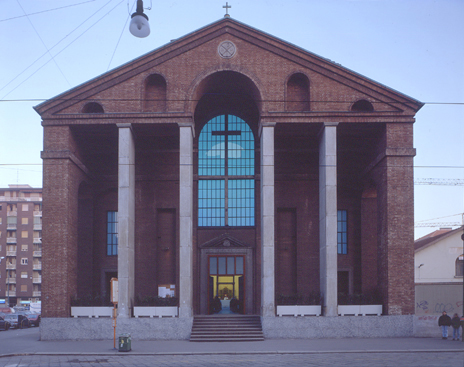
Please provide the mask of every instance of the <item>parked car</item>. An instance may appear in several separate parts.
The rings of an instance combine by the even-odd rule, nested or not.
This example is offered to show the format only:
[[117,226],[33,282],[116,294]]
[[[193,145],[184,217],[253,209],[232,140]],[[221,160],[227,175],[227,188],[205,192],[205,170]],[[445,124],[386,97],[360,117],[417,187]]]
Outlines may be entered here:
[[10,327],[10,323],[7,321],[1,316],[0,317],[0,330],[8,330]]
[[21,315],[16,313],[12,313],[14,314],[9,314],[5,316],[5,320],[9,322],[11,326],[11,328],[15,328],[17,329],[21,328],[26,328],[30,327],[30,323],[28,319],[25,315]]
[[35,326],[39,326],[41,319],[41,315],[36,313],[27,313],[26,316],[30,323],[30,326],[34,325]]

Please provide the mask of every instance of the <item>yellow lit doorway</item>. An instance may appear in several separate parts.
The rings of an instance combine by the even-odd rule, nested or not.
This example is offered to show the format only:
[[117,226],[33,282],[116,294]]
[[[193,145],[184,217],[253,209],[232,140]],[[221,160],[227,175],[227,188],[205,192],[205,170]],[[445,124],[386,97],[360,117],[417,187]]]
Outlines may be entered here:
[[244,288],[244,256],[208,256],[209,274],[209,305],[208,309],[210,314],[244,314],[244,299],[245,295]]

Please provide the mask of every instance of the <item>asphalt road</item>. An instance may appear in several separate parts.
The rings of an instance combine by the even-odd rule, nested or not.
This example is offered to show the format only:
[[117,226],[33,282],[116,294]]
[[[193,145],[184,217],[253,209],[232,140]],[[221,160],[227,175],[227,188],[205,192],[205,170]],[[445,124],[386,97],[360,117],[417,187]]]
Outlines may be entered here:
[[112,341],[78,341],[39,342],[39,328],[0,331],[0,367],[57,366],[83,367],[96,366],[102,367],[109,366],[158,366],[163,367],[184,366],[191,367],[202,366],[206,367],[213,366],[254,367],[331,366],[342,367],[346,366],[367,367],[387,366],[396,367],[464,367],[464,343],[438,338],[417,339],[413,338],[357,339],[294,340],[268,340],[263,342],[245,343],[190,343],[186,341],[133,341],[133,350],[125,353],[112,349]]

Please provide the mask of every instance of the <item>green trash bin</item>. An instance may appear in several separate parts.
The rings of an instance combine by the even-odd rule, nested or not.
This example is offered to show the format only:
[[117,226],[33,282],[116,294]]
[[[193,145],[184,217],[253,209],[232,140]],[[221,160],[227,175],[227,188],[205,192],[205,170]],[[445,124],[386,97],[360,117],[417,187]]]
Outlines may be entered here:
[[131,335],[129,334],[123,334],[119,336],[119,352],[127,352],[131,350]]

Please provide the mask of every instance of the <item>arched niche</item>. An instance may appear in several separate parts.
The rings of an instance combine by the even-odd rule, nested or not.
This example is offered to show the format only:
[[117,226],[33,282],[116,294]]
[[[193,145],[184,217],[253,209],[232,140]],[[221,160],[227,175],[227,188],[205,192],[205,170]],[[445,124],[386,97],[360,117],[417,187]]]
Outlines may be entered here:
[[296,112],[309,111],[310,109],[309,80],[305,74],[299,73],[295,73],[288,79],[286,89],[286,110],[289,111],[298,111]]
[[373,112],[374,110],[372,103],[364,99],[363,99],[356,101],[351,107],[351,111],[356,112]]
[[166,112],[166,100],[167,86],[165,78],[159,74],[151,74],[145,79],[144,88],[144,103],[143,108],[144,112]]
[[89,113],[93,114],[100,113],[104,113],[104,109],[103,109],[102,105],[96,102],[89,102],[85,104],[82,110],[82,113]]

